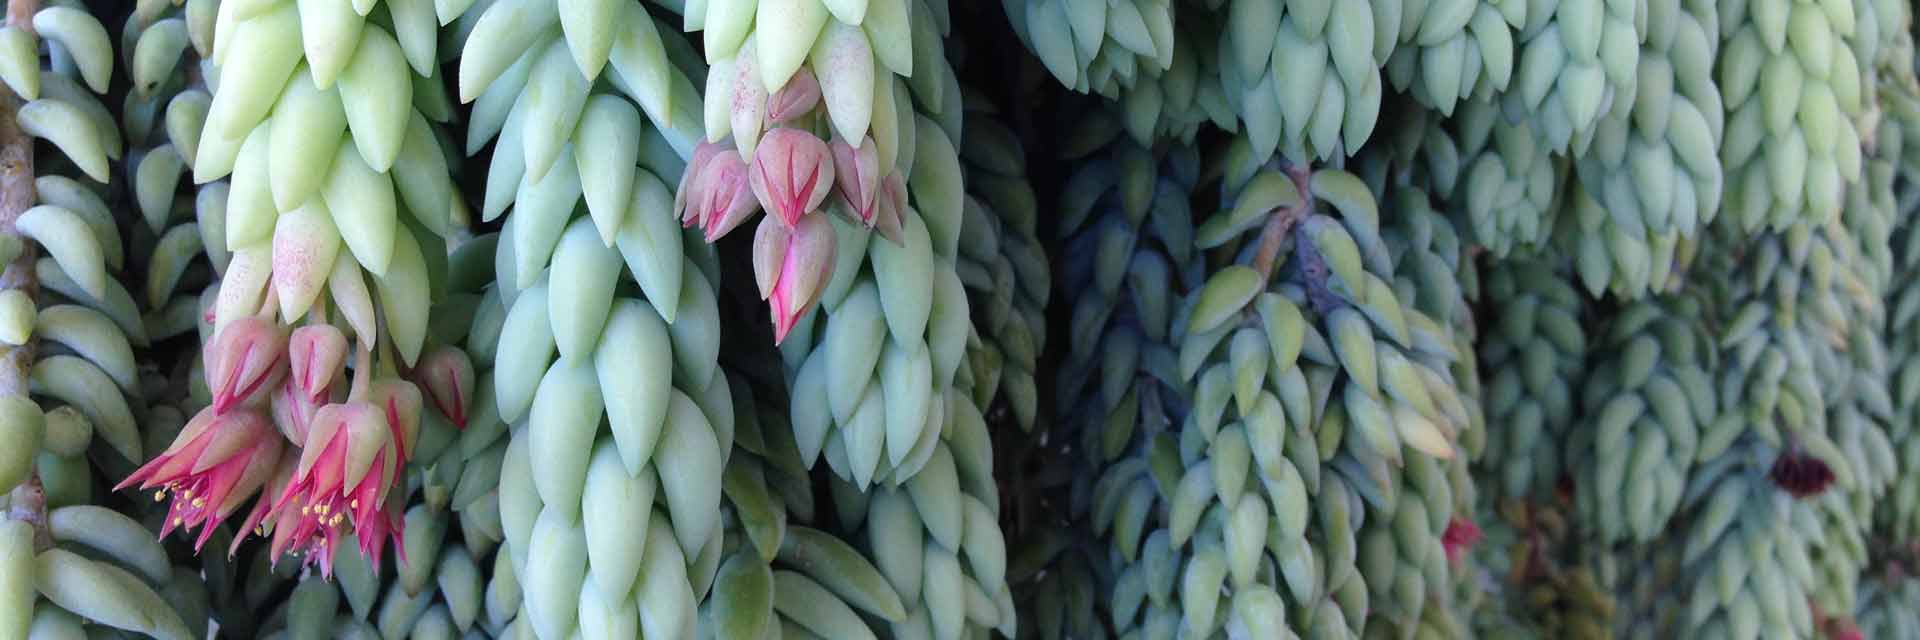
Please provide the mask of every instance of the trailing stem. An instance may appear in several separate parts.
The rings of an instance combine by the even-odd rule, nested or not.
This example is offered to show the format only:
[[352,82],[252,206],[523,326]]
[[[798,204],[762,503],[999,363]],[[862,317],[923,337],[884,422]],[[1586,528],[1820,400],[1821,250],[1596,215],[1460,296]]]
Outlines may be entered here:
[[[35,256],[34,246],[16,230],[14,221],[36,201],[32,139],[17,125],[16,114],[23,101],[9,89],[0,83],[0,233],[21,249],[0,274],[0,289],[21,289],[31,298],[37,297],[38,287],[34,272]],[[36,528],[36,548],[51,547],[47,524],[44,492],[36,471],[11,492],[6,518],[30,521]],[[34,362],[35,343],[31,340],[16,346],[0,346],[0,396],[28,396],[28,375]],[[7,0],[7,25],[33,35],[32,17],[39,10],[40,0]]]

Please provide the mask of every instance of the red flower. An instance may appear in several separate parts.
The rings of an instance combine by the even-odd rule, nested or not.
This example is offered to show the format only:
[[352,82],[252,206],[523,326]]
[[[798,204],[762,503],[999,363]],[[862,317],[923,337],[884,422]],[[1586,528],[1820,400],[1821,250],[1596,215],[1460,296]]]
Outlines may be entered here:
[[1822,492],[1834,482],[1834,475],[1831,469],[1821,460],[1797,450],[1791,450],[1779,456],[1770,471],[1769,475],[1772,481],[1790,494],[1797,498],[1804,498],[1816,495]]
[[1469,520],[1455,517],[1449,523],[1442,537],[1442,543],[1446,554],[1451,562],[1459,562],[1465,553],[1469,550],[1484,537],[1482,530]]

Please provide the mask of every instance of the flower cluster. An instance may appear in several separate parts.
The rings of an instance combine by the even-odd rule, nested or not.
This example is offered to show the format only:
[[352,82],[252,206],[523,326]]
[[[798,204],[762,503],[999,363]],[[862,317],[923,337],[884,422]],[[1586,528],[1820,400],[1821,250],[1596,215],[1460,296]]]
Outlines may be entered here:
[[[399,546],[404,498],[394,498],[420,427],[421,409],[429,401],[457,426],[464,426],[474,380],[473,365],[462,350],[442,347],[425,354],[411,371],[418,383],[398,376],[390,356],[376,364],[372,346],[363,341],[352,351],[344,331],[318,319],[290,330],[264,311],[259,315],[233,318],[218,328],[202,353],[211,403],[194,416],[171,445],[120,483],[115,490],[133,486],[154,491],[155,500],[172,499],[163,536],[177,529],[200,529],[194,548],[199,551],[215,530],[251,496],[259,496],[239,529],[269,538],[274,559],[291,553],[330,576],[334,550],[345,535],[355,533],[361,551],[377,566],[388,543]],[[236,536],[230,554],[247,537]],[[324,308],[308,317],[324,316]]]
[[893,242],[900,243],[901,213],[907,205],[905,183],[897,168],[883,165],[873,137],[864,135],[856,142],[836,137],[829,142],[816,132],[832,129],[817,77],[805,68],[795,73],[782,89],[768,96],[751,64],[740,64],[733,85],[730,120],[732,137],[722,142],[703,142],[696,148],[679,185],[675,200],[676,213],[686,227],[698,226],[709,243],[719,240],[759,210],[768,211],[755,233],[752,263],[761,298],[768,302],[777,344],[816,303],[832,274],[836,256],[836,234],[830,222],[815,213],[827,208]]

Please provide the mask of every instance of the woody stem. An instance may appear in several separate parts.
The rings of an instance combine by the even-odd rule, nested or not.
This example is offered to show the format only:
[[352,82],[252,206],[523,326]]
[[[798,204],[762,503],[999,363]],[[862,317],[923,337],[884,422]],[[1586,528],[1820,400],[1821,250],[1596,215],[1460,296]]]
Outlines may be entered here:
[[1258,239],[1258,246],[1251,266],[1262,276],[1262,283],[1270,280],[1281,248],[1293,227],[1311,212],[1314,198],[1311,188],[1309,171],[1302,165],[1288,164],[1283,170],[1293,182],[1300,197],[1299,203],[1275,209],[1269,213]]
[[[35,247],[15,228],[15,222],[36,200],[32,139],[17,125],[16,114],[23,100],[0,82],[0,234],[6,243],[19,247],[17,255],[0,269],[0,290],[21,290],[31,299],[37,298],[38,286],[34,268],[36,257]],[[45,494],[36,469],[8,495],[7,519],[27,521],[34,526],[36,551],[52,546],[47,524]],[[28,397],[28,376],[34,363],[35,343],[30,339],[21,345],[0,346],[0,396]],[[7,25],[33,37],[32,17],[39,9],[39,0],[7,0]]]

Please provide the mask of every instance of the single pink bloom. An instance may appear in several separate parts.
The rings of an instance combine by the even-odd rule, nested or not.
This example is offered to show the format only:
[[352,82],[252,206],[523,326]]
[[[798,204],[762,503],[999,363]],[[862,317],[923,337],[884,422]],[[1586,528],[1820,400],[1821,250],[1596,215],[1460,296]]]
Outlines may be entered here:
[[158,488],[154,500],[166,499],[170,491],[173,497],[160,535],[164,537],[176,529],[202,528],[193,546],[197,553],[220,524],[268,481],[286,442],[276,433],[266,417],[255,411],[243,409],[220,413],[209,406],[194,416],[165,451],[153,458],[114,487],[116,491],[138,484],[141,490]]
[[270,552],[274,559],[288,552],[305,554],[307,563],[320,563],[324,572],[330,574],[331,553],[342,533],[372,523],[382,513],[388,492],[398,482],[401,454],[383,409],[362,401],[325,405],[315,414],[307,440],[289,480],[264,517],[275,519]]

